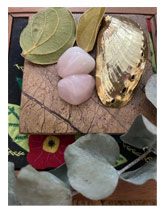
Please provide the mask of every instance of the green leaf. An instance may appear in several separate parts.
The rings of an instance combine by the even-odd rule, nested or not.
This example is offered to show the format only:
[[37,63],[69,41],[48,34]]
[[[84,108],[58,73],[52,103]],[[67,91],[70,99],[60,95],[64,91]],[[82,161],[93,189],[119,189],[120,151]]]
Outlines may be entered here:
[[118,183],[119,175],[116,169],[111,165],[115,163],[119,156],[119,147],[117,143],[114,138],[109,135],[105,134],[88,134],[80,138],[72,144],[67,147],[65,151],[65,159],[68,171],[67,173],[70,185],[77,191],[84,195],[86,197],[93,200],[99,200],[105,198],[113,193]]
[[73,145],[80,148],[81,149],[85,152],[86,152],[94,156],[97,156],[97,158],[101,159],[102,157],[108,162],[113,165],[115,164],[117,159],[118,159],[120,154],[120,150],[118,144],[115,139],[111,136],[107,134],[88,134],[78,138],[79,139],[75,141],[75,143],[70,145],[70,146]]
[[19,172],[16,182],[16,194],[19,201],[21,205],[71,205],[72,201],[72,195],[70,189],[59,179],[55,176],[48,172],[42,171],[44,172],[39,172],[32,167],[31,165],[27,165],[27,166],[22,168]]
[[127,161],[127,160],[124,156],[120,154],[119,158],[117,159],[115,165],[114,163],[114,167],[117,167],[121,165],[126,163]]
[[19,118],[20,106],[19,106],[15,104],[8,104],[8,132],[12,140],[18,145],[22,148],[27,151],[29,151],[28,140],[28,135],[22,134],[19,133]]
[[99,28],[105,12],[105,8],[101,8],[92,8],[83,13],[81,17],[80,18],[77,28],[77,34],[76,41],[79,47],[83,48],[86,52],[88,52],[92,50],[94,46]]
[[50,170],[49,172],[57,177],[61,180],[66,184],[69,186],[70,186],[68,179],[67,173],[67,169],[66,164],[63,164],[63,165],[55,169]]
[[133,146],[140,149],[151,148],[154,153],[156,153],[156,143],[157,139],[156,134],[156,126],[149,121],[148,119],[141,115],[139,115],[134,121],[132,125],[129,129],[127,133],[126,133],[120,137],[123,142]]
[[65,51],[66,50],[70,47],[73,46],[74,43],[74,39],[70,39],[70,40],[67,44],[57,51],[53,53],[42,55],[30,54],[26,56],[26,59],[36,64],[40,64],[43,65],[56,63],[58,59]]
[[121,179],[134,184],[139,185],[143,184],[147,181],[151,179],[157,180],[156,179],[156,158],[153,159],[146,163],[142,166],[139,168],[135,170],[126,172],[121,174],[120,177]]
[[157,75],[155,74],[153,74],[147,82],[145,89],[145,93],[148,100],[156,107],[157,107]]
[[12,162],[8,162],[8,205],[19,205],[19,202],[17,200],[15,191],[16,177],[14,167],[14,163]]
[[22,55],[27,59],[32,62],[39,64],[50,64],[56,62],[61,54],[67,49],[73,45],[75,41],[76,27],[74,19],[70,11],[64,8],[49,8],[36,14],[30,19],[28,24],[21,34],[20,39],[20,44],[23,51]]

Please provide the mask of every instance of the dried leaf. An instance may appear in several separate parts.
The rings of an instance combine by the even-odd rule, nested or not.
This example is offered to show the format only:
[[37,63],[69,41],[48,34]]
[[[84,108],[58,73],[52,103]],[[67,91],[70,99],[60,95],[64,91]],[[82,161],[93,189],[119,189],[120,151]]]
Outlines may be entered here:
[[153,74],[148,81],[146,85],[145,90],[146,96],[151,103],[156,107],[157,107],[157,75],[155,74]]
[[134,184],[139,185],[143,184],[147,181],[151,179],[155,179],[156,181],[156,159],[153,159],[146,163],[141,167],[135,170],[126,172],[120,175],[120,177],[121,179]]
[[95,200],[103,199],[112,194],[116,187],[118,182],[119,175],[117,171],[111,164],[115,163],[119,156],[119,148],[117,142],[110,136],[106,134],[89,134],[80,138],[73,144],[69,145],[65,151],[65,159],[68,171],[68,178],[70,183],[73,188],[88,198]]
[[70,189],[68,189],[66,185],[59,179],[50,173],[48,172],[39,172],[29,165],[27,165],[27,166],[21,169],[17,177],[16,186],[16,193],[17,197],[22,205],[71,205],[72,197]]
[[75,38],[76,28],[74,19],[70,11],[64,8],[50,8],[36,14],[30,19],[28,24],[21,34],[20,39],[20,44],[23,50],[22,55],[27,59],[32,62],[39,64],[50,64],[56,62],[59,57],[63,52],[74,44]]
[[104,14],[105,12],[105,8],[92,8],[84,12],[80,18],[77,28],[77,36],[76,41],[79,47],[83,48],[86,52],[88,52],[92,50],[94,46],[99,28]]
[[149,121],[148,119],[141,115],[139,115],[134,121],[128,132],[123,135],[120,137],[123,142],[133,146],[140,149],[148,148],[152,148],[154,153],[155,151],[156,153],[156,140],[157,142],[156,135],[156,126]]

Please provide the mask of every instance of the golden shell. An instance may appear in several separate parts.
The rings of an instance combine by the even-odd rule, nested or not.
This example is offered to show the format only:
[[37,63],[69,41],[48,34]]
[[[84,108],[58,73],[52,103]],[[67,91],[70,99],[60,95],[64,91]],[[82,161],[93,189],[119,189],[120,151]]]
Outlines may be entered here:
[[102,103],[107,106],[120,108],[119,107],[126,105],[131,98],[134,90],[136,86],[137,86],[145,67],[147,55],[147,45],[146,38],[143,31],[138,24],[131,20],[127,18],[121,17],[116,17],[106,16],[104,22],[104,26],[100,32],[98,36],[97,46],[96,67],[96,86],[98,95]]

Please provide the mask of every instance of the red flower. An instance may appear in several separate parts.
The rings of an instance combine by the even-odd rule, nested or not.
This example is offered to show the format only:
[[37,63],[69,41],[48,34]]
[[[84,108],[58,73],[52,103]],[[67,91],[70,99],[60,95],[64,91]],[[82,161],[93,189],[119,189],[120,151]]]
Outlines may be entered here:
[[27,160],[31,166],[32,165],[34,168],[38,169],[55,168],[61,165],[65,162],[64,159],[64,152],[67,146],[75,141],[75,136],[73,135],[50,136],[41,135],[31,135],[29,138],[29,145],[30,151],[27,155]]

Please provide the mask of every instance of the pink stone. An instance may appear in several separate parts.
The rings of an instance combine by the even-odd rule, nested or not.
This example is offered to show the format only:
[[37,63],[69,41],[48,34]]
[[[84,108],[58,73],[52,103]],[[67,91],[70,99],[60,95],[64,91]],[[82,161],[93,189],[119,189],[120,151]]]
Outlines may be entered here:
[[87,74],[91,72],[94,69],[95,65],[95,60],[86,52],[82,49],[76,46],[77,47],[72,47],[65,51],[59,59],[57,65],[57,71],[59,76],[63,78],[70,75],[75,74]]
[[74,75],[73,75],[66,77],[58,82],[58,93],[61,98],[67,102],[73,105],[78,105],[84,102],[89,99],[92,95],[95,85],[95,81],[93,77],[91,75],[85,74],[76,74]]

